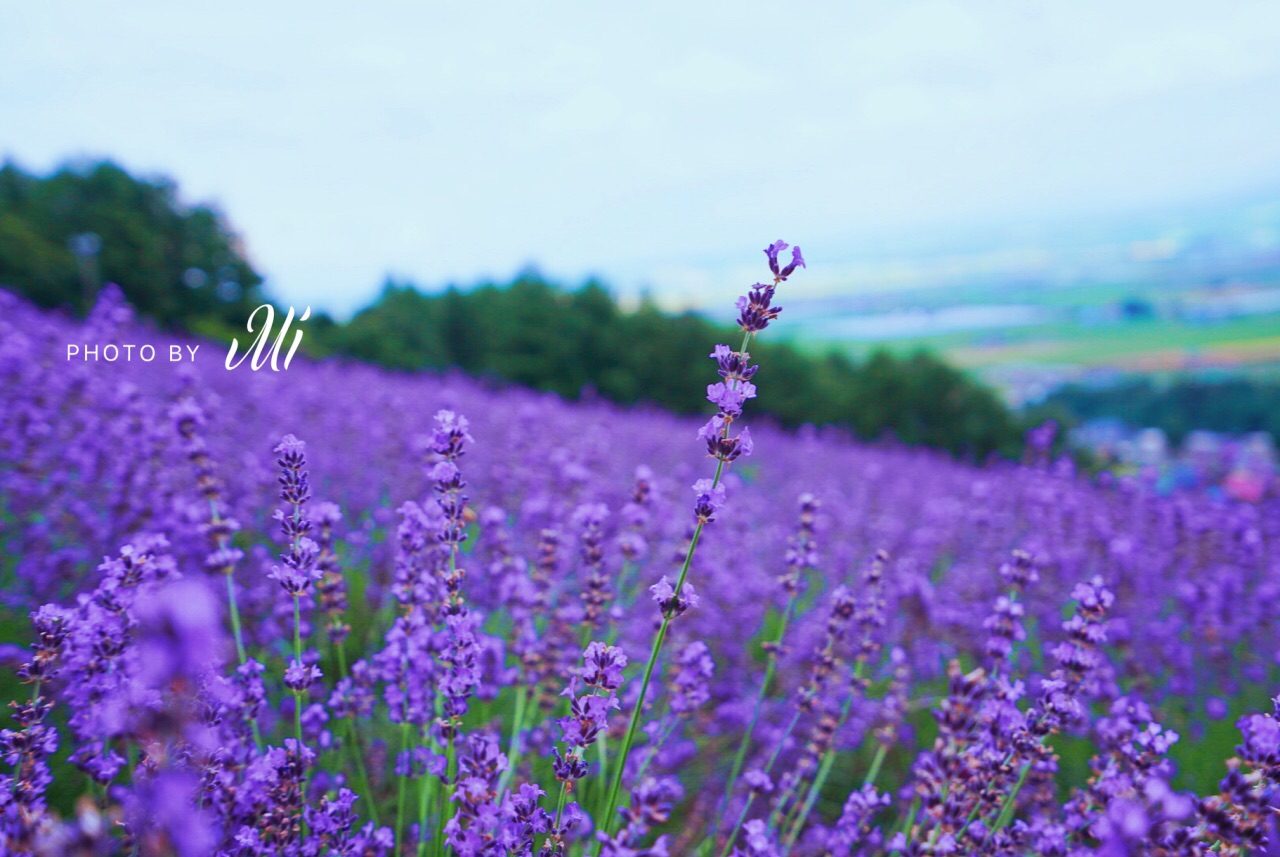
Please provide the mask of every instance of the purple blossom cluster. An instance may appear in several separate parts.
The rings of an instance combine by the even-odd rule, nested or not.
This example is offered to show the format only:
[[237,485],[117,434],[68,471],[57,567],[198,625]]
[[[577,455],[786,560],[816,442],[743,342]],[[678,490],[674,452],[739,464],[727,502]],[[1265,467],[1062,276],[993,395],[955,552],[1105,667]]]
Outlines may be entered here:
[[776,294],[806,264],[799,250],[777,241],[765,249],[769,276],[738,301],[740,345],[714,345],[705,422],[509,389],[497,393],[459,376],[408,376],[335,361],[295,361],[286,374],[133,363],[105,367],[57,360],[66,341],[169,341],[134,321],[116,290],[107,289],[87,322],[42,312],[0,292],[0,611],[9,719],[0,733],[0,853],[19,855],[457,855],[781,857],[785,855],[1190,855],[1268,853],[1280,791],[1280,649],[1280,490],[1251,506],[1191,492],[1162,495],[1140,478],[1091,477],[1052,457],[1038,435],[1026,462],[961,463],[927,451],[864,444],[813,426],[790,434],[751,420],[750,401],[770,394],[770,366],[753,363],[750,344],[781,317]]

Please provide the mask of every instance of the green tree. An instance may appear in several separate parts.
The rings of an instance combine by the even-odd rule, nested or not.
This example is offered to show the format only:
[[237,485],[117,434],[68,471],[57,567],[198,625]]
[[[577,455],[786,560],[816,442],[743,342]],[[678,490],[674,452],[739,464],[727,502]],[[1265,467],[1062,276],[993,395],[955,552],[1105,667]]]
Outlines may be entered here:
[[[263,302],[262,279],[246,259],[239,239],[220,212],[207,205],[187,206],[179,200],[176,184],[167,178],[139,179],[110,161],[71,163],[44,177],[29,174],[10,161],[0,168],[0,282],[44,306],[67,306],[83,312],[100,282],[116,282],[137,310],[173,327],[184,327],[199,319],[214,319],[226,325],[242,325],[249,311]],[[97,253],[78,264],[70,246],[74,236],[96,235]]]

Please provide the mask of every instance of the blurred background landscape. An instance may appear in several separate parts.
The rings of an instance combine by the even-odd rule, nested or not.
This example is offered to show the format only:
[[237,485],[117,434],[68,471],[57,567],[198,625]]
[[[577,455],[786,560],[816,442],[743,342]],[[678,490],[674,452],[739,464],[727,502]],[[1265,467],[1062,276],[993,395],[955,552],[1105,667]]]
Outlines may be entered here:
[[14,47],[0,63],[7,122],[0,135],[0,284],[44,306],[82,312],[103,282],[112,281],[156,324],[225,340],[262,300],[316,309],[305,345],[314,356],[367,360],[400,369],[458,370],[492,380],[689,412],[701,410],[705,344],[732,321],[731,297],[755,279],[762,247],[779,236],[802,245],[811,270],[779,294],[786,311],[761,356],[773,377],[762,409],[783,425],[838,424],[865,440],[929,444],[969,458],[1022,455],[1026,431],[1051,419],[1063,428],[1056,438],[1092,467],[1148,471],[1160,482],[1258,499],[1274,477],[1280,422],[1280,115],[1280,10],[1265,3],[1084,4],[1035,10],[996,3],[918,2],[887,9],[802,10],[785,19],[725,13],[728,7],[481,12],[388,8],[373,16],[281,4],[265,11],[234,5],[215,17],[144,2],[122,11],[63,4],[0,14]]

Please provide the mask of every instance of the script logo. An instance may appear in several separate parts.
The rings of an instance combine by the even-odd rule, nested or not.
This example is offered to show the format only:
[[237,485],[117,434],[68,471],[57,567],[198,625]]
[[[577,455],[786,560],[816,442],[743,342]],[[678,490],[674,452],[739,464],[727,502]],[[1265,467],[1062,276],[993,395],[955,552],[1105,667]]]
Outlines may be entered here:
[[[251,370],[256,371],[266,365],[268,360],[264,353],[268,348],[275,320],[274,308],[268,304],[263,304],[250,315],[246,326],[249,333],[254,334],[255,318],[265,310],[265,319],[250,346],[252,352],[248,349],[237,359],[238,339],[233,338],[225,363],[227,370],[235,369],[252,353],[250,361]],[[278,365],[280,350],[286,339],[295,315],[294,308],[291,306],[273,343],[269,348],[269,362],[272,372],[287,368],[303,337],[303,330],[294,331],[294,338],[283,360],[283,366]],[[312,309],[308,306],[302,314],[298,317],[298,321],[306,321]]]

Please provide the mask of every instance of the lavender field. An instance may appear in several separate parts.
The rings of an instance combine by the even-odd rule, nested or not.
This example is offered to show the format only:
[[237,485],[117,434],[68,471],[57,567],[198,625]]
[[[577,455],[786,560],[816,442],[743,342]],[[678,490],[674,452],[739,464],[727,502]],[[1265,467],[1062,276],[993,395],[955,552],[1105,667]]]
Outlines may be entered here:
[[1241,505],[1193,493],[1160,496],[1140,481],[1093,478],[1050,456],[1044,435],[1032,436],[1024,462],[964,463],[927,450],[863,445],[827,429],[785,433],[751,417],[752,395],[770,396],[769,366],[748,363],[749,340],[773,323],[797,267],[773,245],[767,279],[740,303],[743,343],[707,344],[708,422],[483,385],[460,376],[411,375],[297,357],[286,371],[225,370],[219,345],[204,343],[194,363],[67,361],[68,343],[188,344],[142,326],[110,289],[86,322],[40,311],[0,292],[0,628],[8,660],[0,688],[12,705],[0,774],[3,854],[380,855],[1080,855],[1270,853],[1280,781],[1280,724],[1270,697],[1280,692],[1280,499]]

